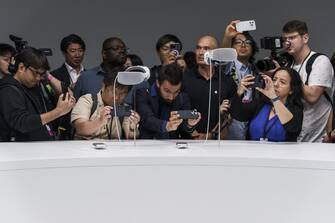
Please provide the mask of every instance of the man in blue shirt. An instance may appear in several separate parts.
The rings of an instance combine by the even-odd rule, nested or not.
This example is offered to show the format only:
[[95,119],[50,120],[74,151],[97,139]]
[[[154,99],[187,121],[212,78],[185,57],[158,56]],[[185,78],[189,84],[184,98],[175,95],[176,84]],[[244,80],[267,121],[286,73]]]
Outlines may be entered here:
[[[240,82],[243,77],[249,74],[255,74],[255,67],[253,63],[255,59],[254,57],[258,50],[256,43],[251,35],[247,32],[240,33],[236,31],[235,25],[240,21],[232,21],[227,27],[225,31],[223,42],[223,47],[229,47],[234,48],[237,52],[238,60],[233,63],[229,63],[225,68],[224,73],[231,76],[234,80],[237,86],[238,86]],[[227,128],[227,133],[224,138],[231,140],[246,140],[247,122],[241,122],[233,119],[231,124]],[[251,102],[253,94],[252,89],[249,89],[244,93],[243,102],[246,103]]]
[[102,55],[103,61],[100,66],[95,67],[89,70],[83,72],[80,77],[79,77],[75,86],[74,93],[75,98],[78,100],[79,97],[86,94],[97,94],[102,87],[102,82],[105,74],[112,72],[115,68],[117,69],[122,66],[123,66],[126,61],[127,57],[127,48],[124,42],[120,38],[116,37],[112,37],[107,39],[103,42],[102,51]]

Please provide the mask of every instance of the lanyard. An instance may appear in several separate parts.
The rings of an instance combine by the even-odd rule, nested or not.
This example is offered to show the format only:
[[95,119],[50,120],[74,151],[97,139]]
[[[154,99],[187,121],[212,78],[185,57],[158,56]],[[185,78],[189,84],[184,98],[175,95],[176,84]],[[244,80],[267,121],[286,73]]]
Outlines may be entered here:
[[[304,63],[311,53],[312,52],[310,49],[310,51],[306,57],[305,57],[298,70],[299,75],[300,73],[300,72]],[[292,65],[292,68],[294,66],[295,62],[295,60]]]

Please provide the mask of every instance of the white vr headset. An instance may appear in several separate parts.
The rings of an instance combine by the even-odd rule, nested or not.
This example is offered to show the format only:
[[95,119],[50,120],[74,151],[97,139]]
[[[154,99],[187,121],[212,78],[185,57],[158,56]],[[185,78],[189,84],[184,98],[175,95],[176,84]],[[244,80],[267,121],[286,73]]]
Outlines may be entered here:
[[124,85],[136,85],[150,78],[150,71],[148,67],[144,66],[131,66],[126,69],[126,71],[120,72],[118,72],[117,79],[118,82]]
[[205,52],[204,56],[204,60],[206,64],[210,65],[211,63],[211,62],[215,64],[215,63],[226,62],[232,62],[237,60],[237,53],[235,49],[231,48],[219,48],[217,49],[216,49]]

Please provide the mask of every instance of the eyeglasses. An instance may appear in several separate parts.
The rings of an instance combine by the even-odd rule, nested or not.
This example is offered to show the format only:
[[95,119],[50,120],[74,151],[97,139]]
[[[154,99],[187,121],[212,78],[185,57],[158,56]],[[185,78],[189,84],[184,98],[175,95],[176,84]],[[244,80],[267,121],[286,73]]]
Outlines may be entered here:
[[122,51],[128,54],[130,50],[129,48],[122,46],[111,46],[109,47],[104,49],[104,51],[112,50],[118,52],[122,52]]
[[5,56],[0,56],[0,60],[4,60],[5,62],[10,63],[11,59],[11,57]]
[[38,76],[38,75],[42,76],[46,74],[46,71],[41,72],[30,67],[27,68],[32,72],[34,76]]
[[301,35],[299,34],[294,34],[296,35],[288,36],[282,38],[284,42],[290,42],[297,38],[297,37]]
[[245,45],[251,46],[252,45],[252,41],[250,40],[246,40],[236,39],[233,44],[236,45],[240,45],[240,46],[244,44]]

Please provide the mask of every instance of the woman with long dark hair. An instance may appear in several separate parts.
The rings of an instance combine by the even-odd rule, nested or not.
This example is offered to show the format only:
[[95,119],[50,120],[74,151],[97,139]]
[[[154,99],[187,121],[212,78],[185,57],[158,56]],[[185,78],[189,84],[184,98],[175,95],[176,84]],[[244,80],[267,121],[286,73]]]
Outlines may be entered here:
[[244,93],[247,89],[253,86],[255,77],[251,75],[246,75],[241,81],[238,88],[236,96],[232,100],[230,105],[228,101],[224,101],[221,106],[221,110],[224,111],[230,109],[232,117],[240,121],[249,121],[248,139],[253,140],[284,141],[297,141],[297,138],[301,131],[303,118],[303,105],[301,100],[303,95],[302,88],[302,82],[298,72],[290,68],[279,68],[274,72],[273,79],[265,75],[262,76],[264,80],[265,84],[264,88],[255,87],[257,88],[255,89],[262,93],[263,96],[249,103],[243,103],[242,100]]

